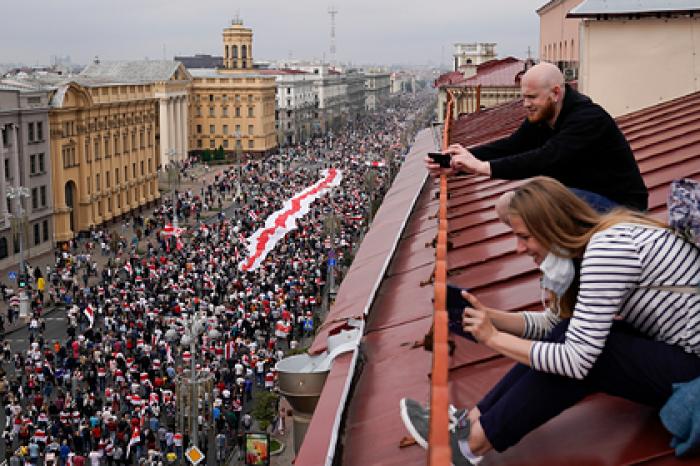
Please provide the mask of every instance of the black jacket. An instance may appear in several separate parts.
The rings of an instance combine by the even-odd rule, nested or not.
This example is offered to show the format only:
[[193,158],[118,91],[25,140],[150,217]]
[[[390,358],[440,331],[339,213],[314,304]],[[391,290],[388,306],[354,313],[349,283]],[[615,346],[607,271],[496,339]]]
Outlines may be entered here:
[[628,143],[613,119],[604,109],[566,84],[565,94],[562,109],[552,129],[545,122],[531,123],[526,119],[516,131],[508,137],[471,149],[472,154],[481,160],[490,161],[492,177],[502,179],[521,179],[542,175],[554,178],[568,187],[586,190],[602,195],[622,205],[641,210],[647,210],[648,192]]

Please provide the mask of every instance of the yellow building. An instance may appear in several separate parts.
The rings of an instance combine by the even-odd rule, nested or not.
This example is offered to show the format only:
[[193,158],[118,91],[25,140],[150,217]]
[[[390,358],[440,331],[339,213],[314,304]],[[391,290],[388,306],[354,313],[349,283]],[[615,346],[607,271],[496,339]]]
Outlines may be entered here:
[[197,153],[222,147],[226,153],[234,152],[238,148],[248,154],[266,154],[278,147],[275,126],[275,94],[276,88],[275,77],[257,74],[253,68],[252,41],[252,30],[244,27],[241,20],[235,18],[230,26],[223,31],[224,59],[224,68],[216,70],[189,70],[192,78],[190,109],[190,149]]
[[[89,66],[75,79],[56,85],[54,89],[49,114],[54,201],[55,242],[61,242],[73,238],[77,233],[117,218],[159,198],[157,172],[161,162],[160,133],[168,134],[173,148],[184,152],[186,144],[186,98],[189,85],[189,76],[181,64],[171,61],[140,61],[132,62],[95,63]],[[162,108],[166,111],[165,126],[161,127]]]

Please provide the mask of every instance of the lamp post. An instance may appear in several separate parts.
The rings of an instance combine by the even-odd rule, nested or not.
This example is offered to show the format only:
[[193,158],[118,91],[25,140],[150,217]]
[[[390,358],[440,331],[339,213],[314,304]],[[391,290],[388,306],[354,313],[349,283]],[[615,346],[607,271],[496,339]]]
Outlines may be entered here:
[[331,205],[331,210],[324,220],[324,233],[330,238],[330,242],[328,250],[328,263],[327,267],[328,279],[328,292],[327,297],[328,311],[330,308],[330,299],[334,297],[336,292],[335,285],[335,275],[334,270],[336,261],[335,240],[336,234],[340,223],[333,204],[333,189],[330,193]]
[[16,200],[16,209],[12,219],[12,227],[13,233],[17,235],[19,240],[19,252],[20,256],[18,281],[20,294],[20,317],[29,317],[29,300],[26,291],[26,285],[27,281],[26,272],[26,267],[24,257],[24,242],[26,213],[23,208],[22,199],[30,197],[30,192],[28,188],[21,186],[11,186],[7,188],[7,197],[11,200]]
[[[206,331],[206,319],[196,316],[193,310],[192,315],[183,322],[184,329],[181,336],[179,331],[173,327],[166,331],[165,336],[166,340],[172,343],[176,343],[179,341],[181,349],[189,347],[191,358],[189,372],[189,378],[185,375],[181,376],[180,382],[189,385],[189,400],[190,442],[192,446],[197,447],[198,441],[198,417],[199,397],[200,393],[199,386],[211,378],[211,374],[200,376],[196,373],[196,347],[198,338]],[[207,333],[210,338],[215,340],[221,337],[220,332],[215,329],[210,329]],[[181,405],[177,407],[184,414],[184,410],[185,406]]]
[[236,186],[236,191],[237,203],[242,193],[241,178],[242,180],[241,154],[242,150],[241,133],[237,128],[233,134],[235,138],[235,149],[237,169]]
[[376,177],[376,173],[371,169],[366,171],[364,178],[364,182],[366,191],[368,195],[369,202],[368,223],[368,228],[371,223],[373,219],[373,204],[374,190],[376,187],[377,178]]

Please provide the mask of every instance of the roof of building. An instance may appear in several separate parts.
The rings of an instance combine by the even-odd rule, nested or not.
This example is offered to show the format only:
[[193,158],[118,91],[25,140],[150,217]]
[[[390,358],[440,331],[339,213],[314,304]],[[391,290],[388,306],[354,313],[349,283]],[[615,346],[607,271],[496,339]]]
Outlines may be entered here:
[[567,17],[577,17],[581,18],[590,17],[597,17],[603,15],[620,16],[665,13],[673,13],[677,14],[688,13],[700,10],[700,0],[618,0],[614,1],[604,0],[586,0],[568,13]]
[[[326,464],[329,458],[345,465],[386,464],[426,464],[426,451],[416,445],[400,449],[401,440],[408,435],[399,416],[398,402],[404,396],[427,402],[430,388],[431,354],[412,345],[422,338],[431,325],[433,288],[428,285],[434,265],[434,249],[430,246],[436,234],[437,186],[431,181],[426,182],[421,160],[426,151],[435,147],[433,136],[427,130],[420,132],[391,191],[392,195],[382,206],[341,287],[335,305],[314,342],[311,350],[322,351],[329,334],[338,330],[349,317],[362,317],[368,308],[359,367],[353,367],[347,356],[333,366],[296,463],[305,465]],[[656,410],[598,393],[586,399],[528,435],[518,445],[501,454],[487,454],[488,464],[509,465],[574,464],[641,464],[660,465],[689,464],[675,458],[669,445],[670,437],[659,422]],[[499,195],[520,183],[469,176],[451,180],[448,204],[448,282],[471,289],[485,304],[510,311],[538,308],[540,301],[537,269],[529,257],[515,253],[515,242],[507,227],[498,221],[492,206]],[[682,177],[700,178],[700,93],[695,93],[618,118],[617,122],[629,141],[650,192],[650,213],[663,218],[670,180]],[[457,337],[456,350],[450,361],[450,401],[458,406],[473,406],[512,365],[511,361],[482,346]],[[507,135],[521,122],[524,113],[517,101],[465,117],[456,122],[450,141],[473,145]],[[393,211],[398,205],[411,205],[411,215],[397,237],[391,226],[402,223]],[[373,256],[383,263],[387,252],[392,258],[387,268],[372,266]],[[349,378],[357,370],[351,395],[347,396]],[[341,425],[342,434],[332,427]],[[416,187],[422,188],[415,199]]]
[[308,72],[303,70],[295,69],[281,68],[283,69],[262,69],[258,71],[259,74],[268,75],[302,75],[311,74]]
[[458,71],[442,74],[434,83],[434,87],[453,86],[474,86],[478,85],[487,86],[519,86],[520,78],[525,70],[525,62],[513,57],[506,57],[502,59],[493,59],[477,65],[476,75],[466,78]]
[[83,78],[87,78],[92,82],[97,82],[108,83],[106,82],[133,84],[170,80],[177,70],[181,63],[176,61],[166,60],[139,60],[135,61],[103,61],[89,64],[78,76]]

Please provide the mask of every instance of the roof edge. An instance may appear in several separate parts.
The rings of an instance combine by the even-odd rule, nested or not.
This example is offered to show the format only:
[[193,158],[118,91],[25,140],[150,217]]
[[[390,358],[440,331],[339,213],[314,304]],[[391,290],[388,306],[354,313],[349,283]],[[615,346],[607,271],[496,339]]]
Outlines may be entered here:
[[[332,465],[336,454],[340,436],[341,422],[351,397],[350,389],[356,374],[359,350],[355,347],[351,364],[342,369],[334,363],[331,369],[332,378],[345,377],[342,387],[337,383],[329,383],[328,378],[321,392],[320,399],[294,463],[306,465],[319,464]],[[406,227],[428,176],[427,171],[422,171],[423,176],[415,190],[411,202],[407,204],[403,220],[398,227],[391,246],[386,252],[386,256],[379,270],[363,308],[363,317],[367,315],[375,300],[379,289],[400,242],[402,233]],[[415,149],[417,141],[421,147],[430,143],[433,148],[436,144],[433,130],[428,128],[420,131],[417,135],[407,157],[385,198],[389,197],[394,189],[398,189],[396,182],[404,169],[412,170],[415,164],[422,164],[423,149]],[[334,417],[330,426],[330,415],[322,416],[326,411],[317,407],[322,404],[328,406],[337,406]],[[328,339],[328,334],[321,333],[315,339],[311,349],[322,347],[325,343],[317,344],[317,339]],[[325,319],[337,327],[338,320],[333,320],[331,311]],[[338,297],[342,293],[347,282],[342,282],[338,292]],[[381,219],[381,206],[374,221]],[[324,452],[319,451],[319,444],[326,445]],[[364,319],[361,325],[362,335],[364,335]],[[314,438],[314,446],[306,440]],[[356,263],[352,264],[348,276]]]

